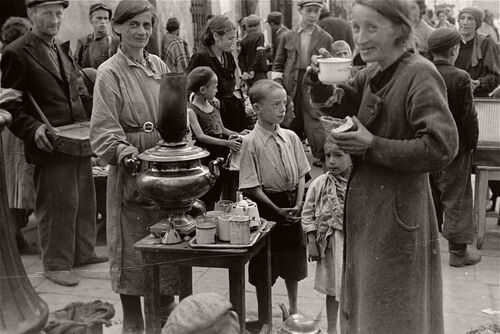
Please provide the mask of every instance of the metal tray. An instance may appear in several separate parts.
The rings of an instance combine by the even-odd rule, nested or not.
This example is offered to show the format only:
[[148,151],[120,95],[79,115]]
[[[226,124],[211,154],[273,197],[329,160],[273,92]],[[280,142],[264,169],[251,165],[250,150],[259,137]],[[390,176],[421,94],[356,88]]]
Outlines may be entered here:
[[189,243],[189,245],[193,248],[202,248],[223,249],[246,248],[252,247],[259,239],[262,234],[259,230],[258,230],[250,234],[250,243],[248,244],[240,245],[230,244],[229,242],[225,242],[218,240],[217,239],[215,244],[198,244],[196,241],[196,237],[192,238]]

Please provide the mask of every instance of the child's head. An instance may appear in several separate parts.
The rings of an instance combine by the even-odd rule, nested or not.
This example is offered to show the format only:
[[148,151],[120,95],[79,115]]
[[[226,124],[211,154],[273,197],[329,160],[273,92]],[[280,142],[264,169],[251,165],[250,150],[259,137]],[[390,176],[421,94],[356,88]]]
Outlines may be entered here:
[[187,80],[187,85],[189,90],[195,94],[199,95],[203,97],[207,100],[213,100],[217,92],[217,88],[218,80],[217,76],[213,70],[209,67],[205,66],[201,66],[194,69],[189,73]]
[[349,44],[343,40],[336,40],[332,45],[332,53],[333,57],[342,58],[352,58],[352,53]]
[[430,34],[428,41],[428,47],[431,54],[434,59],[438,58],[447,60],[453,65],[458,56],[459,50],[459,45],[462,39],[461,35],[456,29],[447,27],[443,27],[436,30]]
[[328,170],[331,174],[337,175],[345,173],[351,167],[352,163],[350,156],[339,148],[340,147],[336,144],[332,135],[328,135],[326,139],[324,144],[325,156],[325,163]]
[[283,120],[286,111],[287,95],[285,90],[282,85],[272,80],[267,79],[263,79],[254,83],[250,89],[248,94],[253,108],[259,119],[272,124],[279,124]]

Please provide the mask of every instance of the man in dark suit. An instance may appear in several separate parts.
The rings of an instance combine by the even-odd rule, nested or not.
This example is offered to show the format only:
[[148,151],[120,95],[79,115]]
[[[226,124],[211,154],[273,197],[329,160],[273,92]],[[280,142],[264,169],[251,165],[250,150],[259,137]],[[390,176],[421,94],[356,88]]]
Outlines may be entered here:
[[445,82],[447,90],[449,108],[454,118],[459,134],[459,152],[450,165],[440,172],[431,174],[430,178],[434,201],[439,225],[442,225],[442,233],[449,243],[450,258],[449,265],[458,267],[475,264],[482,260],[480,256],[470,253],[467,249],[467,244],[472,244],[474,237],[473,207],[471,177],[472,155],[478,140],[478,118],[473,102],[473,96],[471,82],[469,74],[453,65],[458,55],[461,38],[460,33],[452,28],[445,27],[434,31],[429,37],[428,42],[429,48],[433,61]]
[[273,52],[272,57],[273,61],[278,48],[280,37],[290,30],[287,27],[283,25],[283,15],[279,12],[272,12],[268,14],[266,23],[267,22],[271,28],[272,36],[272,46]]
[[0,107],[10,112],[13,118],[10,130],[24,141],[27,161],[35,165],[35,213],[38,223],[38,230],[44,268],[44,276],[58,284],[70,286],[78,284],[79,278],[70,270],[75,266],[106,261],[108,258],[96,256],[94,249],[96,236],[95,222],[96,212],[95,195],[90,160],[90,156],[80,157],[56,152],[47,135],[47,127],[31,102],[29,97],[30,93],[52,125],[57,127],[87,120],[79,95],[77,84],[77,70],[69,49],[69,43],[61,44],[56,43],[55,38],[58,33],[68,1],[44,0],[27,0],[28,17],[33,21],[33,29],[22,37],[13,42],[4,50],[1,62],[1,82]]

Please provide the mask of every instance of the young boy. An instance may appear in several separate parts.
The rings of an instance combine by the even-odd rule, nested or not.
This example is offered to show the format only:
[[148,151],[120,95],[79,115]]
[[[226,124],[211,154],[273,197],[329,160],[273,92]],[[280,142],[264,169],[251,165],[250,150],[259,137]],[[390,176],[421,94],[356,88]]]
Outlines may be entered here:
[[[254,129],[244,138],[241,151],[240,172],[240,190],[257,203],[261,217],[277,223],[271,234],[272,256],[272,284],[280,276],[285,279],[288,294],[290,314],[297,313],[297,298],[298,282],[307,276],[306,245],[300,221],[300,206],[305,186],[305,175],[310,168],[299,137],[293,132],[278,126],[285,116],[287,96],[283,87],[275,81],[265,79],[257,81],[250,89],[249,96],[258,119]],[[264,291],[265,278],[261,273],[265,270],[264,261],[265,252],[261,252],[250,261],[249,270],[249,282],[256,287],[260,323],[267,323],[273,320],[265,318]]]
[[476,264],[481,260],[480,256],[470,253],[467,249],[467,244],[472,244],[474,237],[473,209],[471,177],[472,154],[477,144],[478,136],[478,123],[477,114],[474,106],[471,82],[469,74],[453,65],[458,55],[461,36],[454,28],[440,28],[430,35],[428,42],[433,61],[445,82],[447,89],[449,108],[455,120],[459,135],[459,152],[451,164],[442,171],[438,173],[431,174],[430,180],[439,225],[443,225],[442,230],[443,235],[449,242],[450,259],[449,265],[459,267]]
[[332,43],[332,55],[333,57],[342,58],[352,58],[352,54],[351,49],[349,45],[346,41],[342,40],[338,40]]
[[326,295],[326,305],[328,329],[327,333],[331,334],[336,333],[337,316],[340,298],[341,279],[342,271],[344,235],[343,230],[343,210],[348,177],[352,163],[349,155],[339,149],[332,137],[328,136],[325,141],[325,163],[328,171],[311,182],[302,211],[302,225],[307,237],[308,261],[317,261],[314,289]]

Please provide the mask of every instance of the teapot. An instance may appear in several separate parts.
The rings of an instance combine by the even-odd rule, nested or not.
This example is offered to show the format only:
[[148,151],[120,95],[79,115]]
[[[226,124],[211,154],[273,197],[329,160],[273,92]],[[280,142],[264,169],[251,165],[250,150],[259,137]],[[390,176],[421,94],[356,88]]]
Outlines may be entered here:
[[256,203],[248,199],[244,199],[238,202],[237,202],[232,205],[230,213],[236,216],[247,216],[251,218],[250,224],[250,228],[259,227],[261,222],[258,209]]

